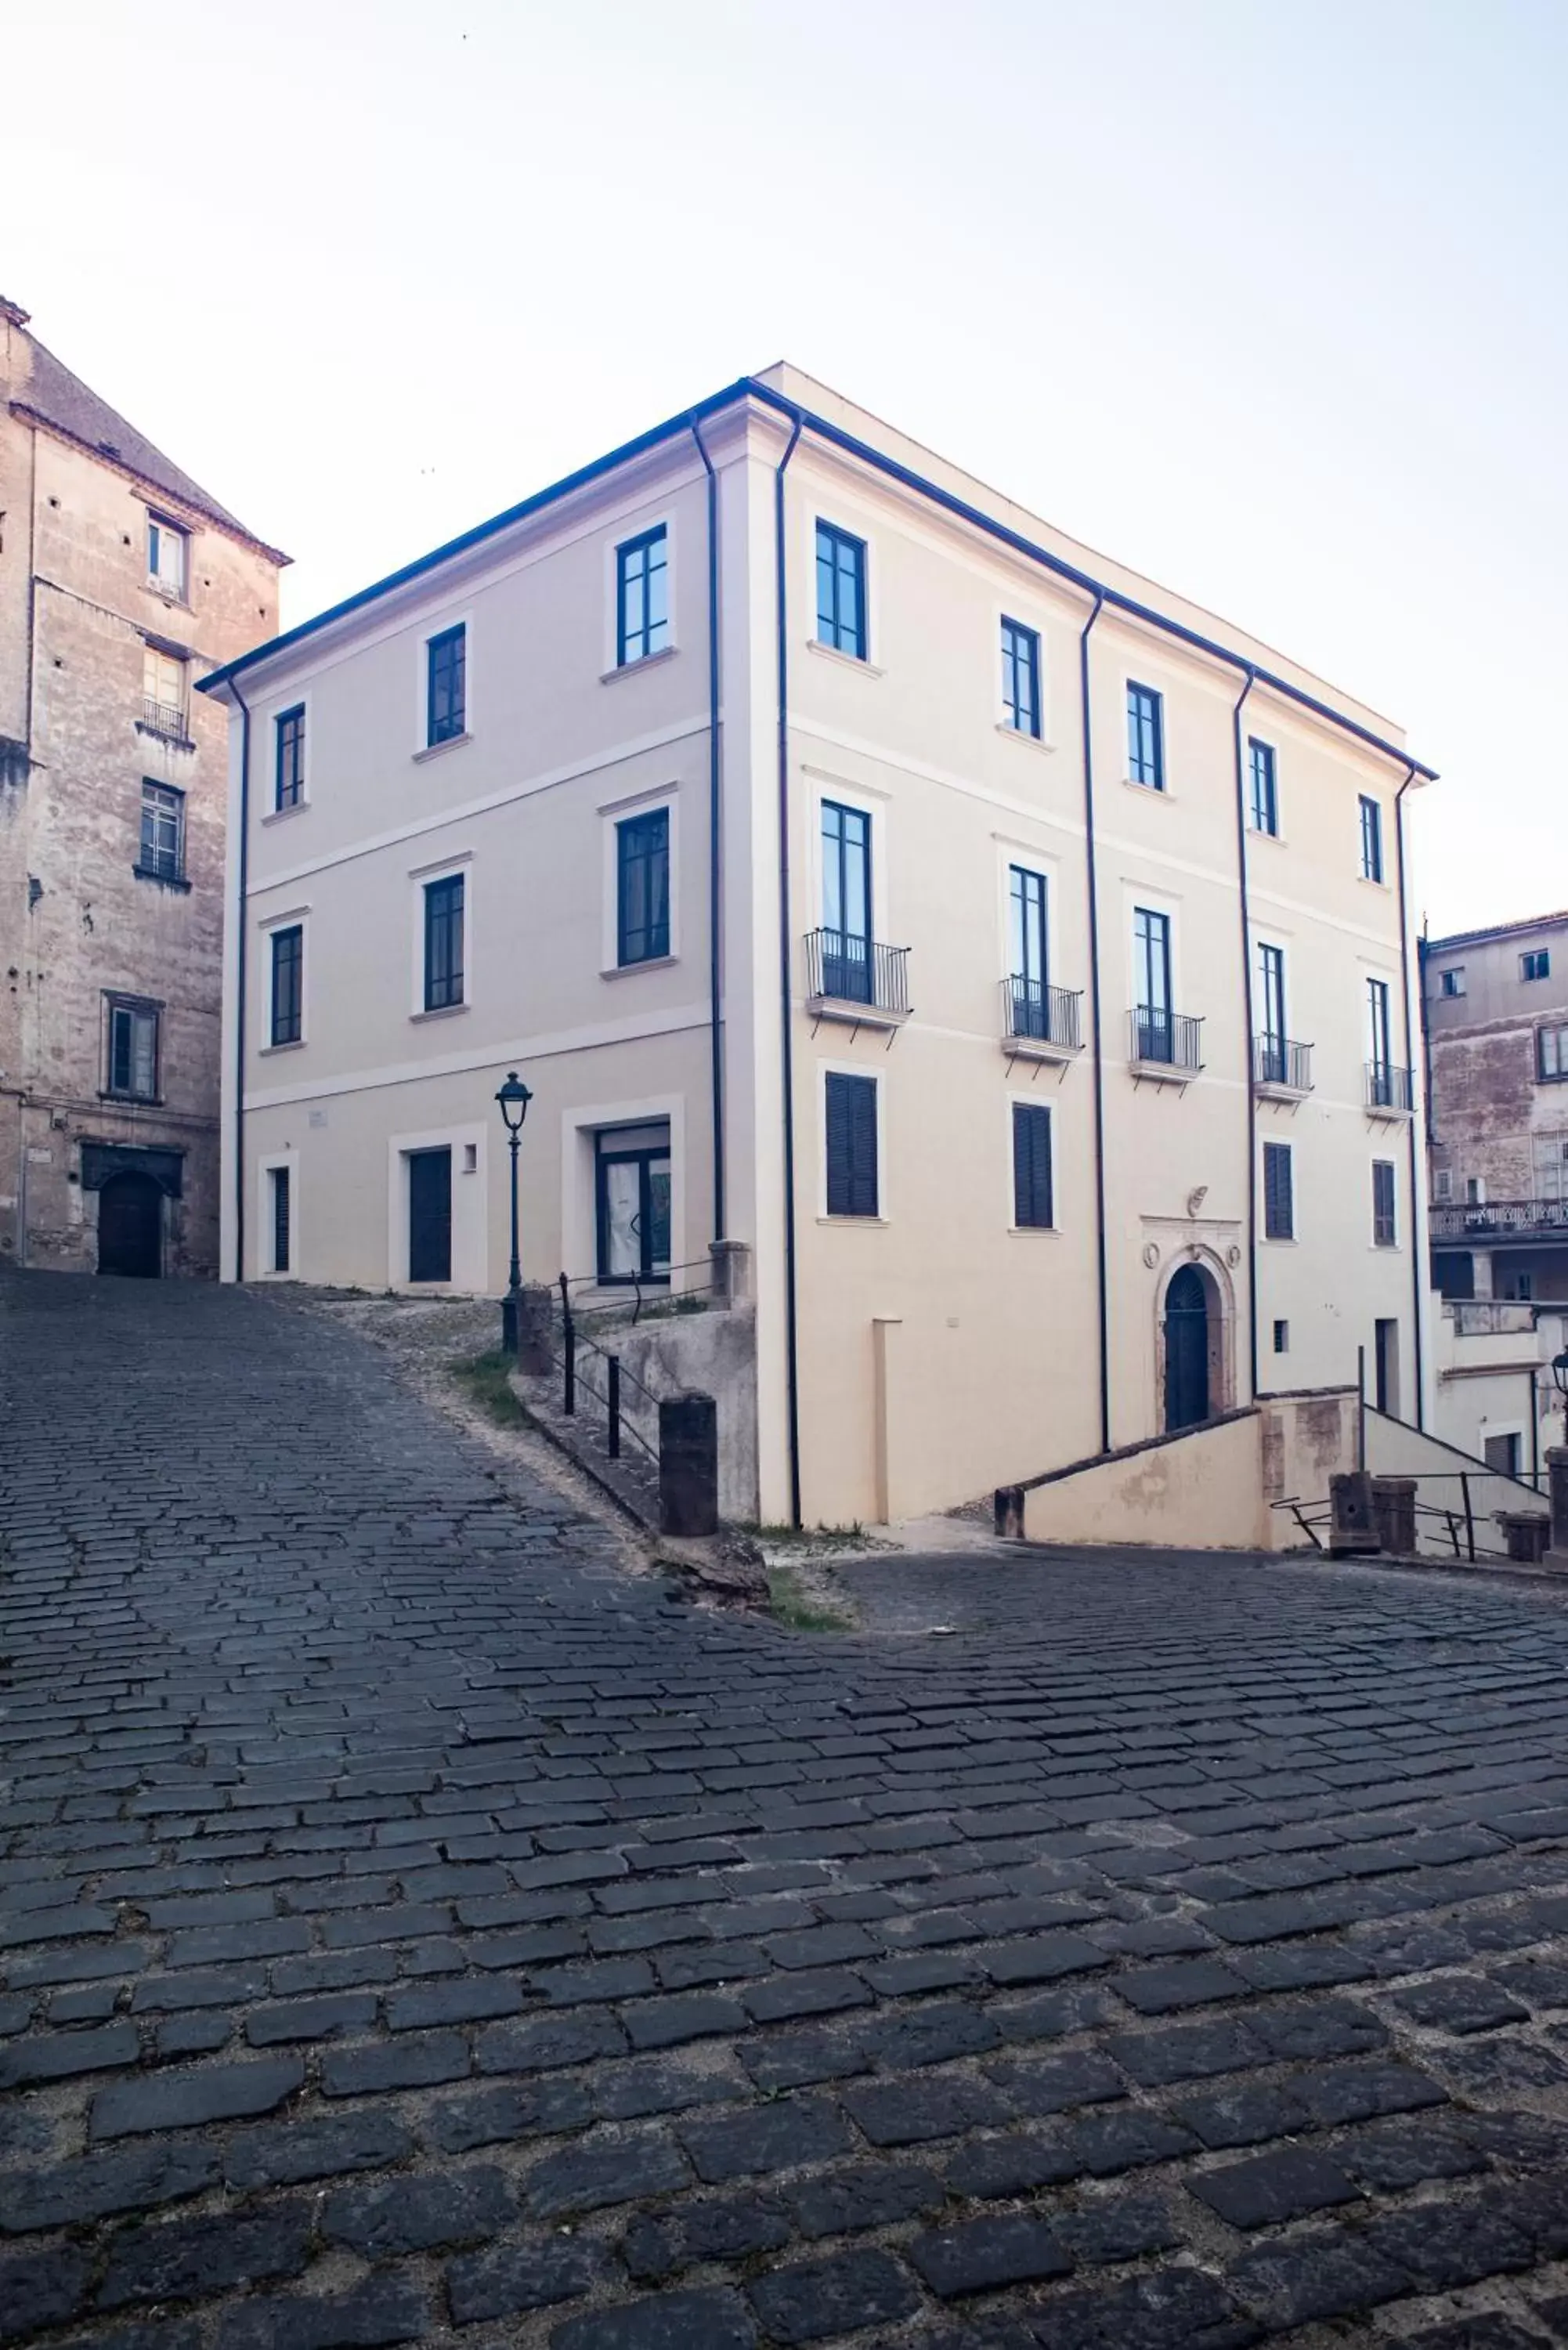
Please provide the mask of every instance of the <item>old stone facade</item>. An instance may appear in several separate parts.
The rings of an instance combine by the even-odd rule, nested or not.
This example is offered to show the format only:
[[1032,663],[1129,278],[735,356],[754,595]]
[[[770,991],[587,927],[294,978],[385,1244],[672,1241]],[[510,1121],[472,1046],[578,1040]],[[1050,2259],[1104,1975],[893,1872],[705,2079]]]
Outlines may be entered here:
[[0,300],[0,1261],[85,1270],[210,1274],[217,1271],[220,1052],[226,754],[224,716],[191,693],[192,679],[276,629],[279,553],[258,541],[35,340],[22,309]]
[[1435,1281],[1447,1297],[1521,1301],[1568,1300],[1568,911],[1426,942],[1422,953],[1424,1016],[1430,1072],[1431,1231]]

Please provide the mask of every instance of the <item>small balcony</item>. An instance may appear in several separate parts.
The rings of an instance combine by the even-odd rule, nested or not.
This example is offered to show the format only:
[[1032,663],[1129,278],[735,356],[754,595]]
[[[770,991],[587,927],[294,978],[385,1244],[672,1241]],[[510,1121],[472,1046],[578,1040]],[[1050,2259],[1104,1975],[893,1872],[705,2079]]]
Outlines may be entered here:
[[807,974],[807,1012],[813,1018],[891,1030],[904,1024],[910,1014],[907,973],[909,949],[896,948],[850,932],[821,929],[806,934]]
[[1129,1065],[1135,1077],[1185,1086],[1201,1070],[1201,1019],[1151,1006],[1138,1006],[1129,1014]]
[[1082,1050],[1081,991],[1070,991],[1017,974],[1002,981],[1002,1048],[1009,1057],[1058,1063],[1068,1061]]
[[1313,1091],[1312,1045],[1266,1033],[1253,1037],[1253,1083],[1255,1091],[1264,1098],[1300,1102]]
[[1413,1114],[1412,1070],[1386,1061],[1375,1061],[1366,1065],[1366,1107],[1375,1117],[1408,1118]]
[[1474,1235],[1490,1243],[1511,1240],[1527,1243],[1550,1235],[1568,1241],[1568,1199],[1534,1199],[1435,1203],[1429,1209],[1429,1232],[1433,1241],[1461,1242]]
[[144,698],[140,723],[142,730],[168,741],[186,744],[190,742],[188,715],[182,707]]

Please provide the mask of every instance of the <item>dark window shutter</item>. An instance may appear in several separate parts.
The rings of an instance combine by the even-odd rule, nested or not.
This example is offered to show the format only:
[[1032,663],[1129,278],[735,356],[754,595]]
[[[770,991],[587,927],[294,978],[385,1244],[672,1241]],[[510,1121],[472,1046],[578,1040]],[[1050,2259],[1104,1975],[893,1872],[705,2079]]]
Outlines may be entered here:
[[857,1076],[829,1073],[826,1080],[827,1211],[831,1215],[874,1216],[877,1213],[877,1172],[876,1080]]
[[1293,1184],[1291,1149],[1288,1145],[1266,1142],[1264,1146],[1264,1186],[1265,1237],[1272,1239],[1293,1239]]
[[1053,1195],[1050,1111],[1044,1107],[1015,1103],[1012,1114],[1014,1222],[1018,1227],[1047,1228],[1053,1223]]

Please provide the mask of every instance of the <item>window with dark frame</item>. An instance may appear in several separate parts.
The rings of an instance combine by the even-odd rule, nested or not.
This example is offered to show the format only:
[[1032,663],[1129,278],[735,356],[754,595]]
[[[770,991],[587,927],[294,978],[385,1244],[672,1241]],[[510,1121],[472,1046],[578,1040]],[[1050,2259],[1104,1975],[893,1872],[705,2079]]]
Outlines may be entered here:
[[829,1071],[825,1079],[826,1184],[826,1211],[829,1216],[875,1218],[878,1213],[878,1173],[877,1080],[871,1077]]
[[1282,947],[1261,941],[1258,947],[1259,1011],[1261,1014],[1261,1074],[1265,1082],[1282,1085],[1289,1079],[1285,993],[1285,960]]
[[867,659],[867,546],[864,541],[820,519],[816,524],[817,641],[860,660]]
[[1252,829],[1277,837],[1278,821],[1276,757],[1273,746],[1257,738],[1249,738],[1250,810]]
[[183,601],[187,590],[189,538],[187,532],[160,517],[150,515],[148,523],[148,581],[163,594]]
[[464,1003],[464,932],[465,876],[457,874],[424,884],[424,972],[423,1006],[426,1011],[451,1009]]
[[1441,995],[1445,998],[1456,998],[1464,996],[1467,992],[1465,966],[1456,966],[1442,971],[1439,976]]
[[1040,685],[1040,638],[1037,631],[1004,617],[1001,624],[1001,641],[1003,705],[1007,727],[1038,741],[1042,733]]
[[1537,1075],[1542,1082],[1560,1082],[1568,1079],[1568,1025],[1542,1026],[1537,1031]]
[[1172,954],[1170,917],[1160,910],[1134,908],[1135,1010],[1137,1058],[1166,1062],[1173,1059],[1175,1034],[1172,1014]]
[[1380,1247],[1397,1246],[1397,1209],[1396,1168],[1392,1161],[1376,1160],[1372,1164],[1373,1190],[1373,1232],[1374,1244]]
[[138,871],[165,880],[183,880],[185,848],[185,795],[176,788],[143,779]]
[[1054,1225],[1052,1118],[1049,1107],[1014,1102],[1012,1108],[1012,1126],[1014,1226],[1021,1229],[1049,1229]]
[[271,983],[269,1040],[273,1046],[299,1043],[302,1039],[303,979],[303,925],[294,924],[271,931]]
[[1387,1107],[1393,1099],[1390,991],[1388,982],[1371,977],[1367,983],[1370,1059],[1373,1075],[1373,1100]]
[[1381,805],[1376,798],[1362,794],[1359,798],[1361,859],[1361,877],[1380,884],[1384,878]]
[[617,827],[617,962],[623,967],[670,955],[670,811],[659,809],[621,821]]
[[1293,1176],[1292,1146],[1287,1143],[1265,1140],[1263,1148],[1264,1237],[1269,1240],[1288,1241],[1294,1240],[1293,1211]]
[[1159,691],[1129,681],[1127,687],[1128,771],[1130,781],[1162,793],[1166,787],[1163,738],[1163,699]]
[[671,1168],[668,1127],[659,1125],[641,1128],[605,1129],[595,1137],[595,1196],[597,1282],[602,1285],[668,1284],[670,1275]]
[[427,643],[427,748],[462,736],[466,726],[465,677],[466,659],[466,625],[459,624],[431,638]]
[[275,811],[300,805],[304,797],[305,777],[306,709],[303,703],[278,714],[275,726]]
[[135,998],[108,997],[106,1094],[128,1099],[155,1101],[160,1096],[160,1007]]
[[1289,1324],[1287,1319],[1275,1319],[1272,1327],[1273,1350],[1277,1355],[1289,1351]]
[[1545,980],[1552,974],[1550,951],[1542,949],[1524,951],[1521,956],[1521,979],[1525,983]]
[[291,1218],[290,1170],[285,1166],[269,1170],[271,1195],[272,1270],[275,1273],[287,1273],[291,1268]]
[[1012,1002],[1012,1033],[1019,1036],[1044,1038],[1049,1035],[1047,890],[1045,875],[1014,864],[1009,868],[1010,979]]
[[627,667],[665,648],[669,639],[667,526],[662,524],[617,546],[617,666]]
[[821,804],[822,908],[822,971],[824,993],[839,1000],[869,1003],[873,994],[871,817],[867,812],[825,799]]

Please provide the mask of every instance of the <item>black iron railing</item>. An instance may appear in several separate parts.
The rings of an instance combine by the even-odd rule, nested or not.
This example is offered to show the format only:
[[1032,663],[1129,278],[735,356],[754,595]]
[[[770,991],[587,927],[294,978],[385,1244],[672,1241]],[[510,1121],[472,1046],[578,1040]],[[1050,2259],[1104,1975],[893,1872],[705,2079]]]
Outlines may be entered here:
[[1386,1061],[1374,1061],[1366,1065],[1366,1101],[1367,1107],[1407,1113],[1413,1108],[1412,1076],[1410,1069]]
[[888,1013],[907,1014],[909,1009],[907,972],[909,949],[891,947],[873,940],[840,931],[820,929],[807,934],[807,994],[812,998],[861,1005]]
[[1253,1076],[1255,1084],[1304,1093],[1312,1090],[1312,1045],[1265,1033],[1253,1037]]
[[1074,1051],[1080,1050],[1083,1043],[1081,1021],[1082,992],[1066,990],[1016,973],[1002,982],[1004,1038],[1042,1043]]
[[1137,1006],[1130,1014],[1131,1058],[1137,1063],[1165,1066],[1195,1073],[1201,1068],[1201,1018],[1184,1015],[1158,1007]]
[[1467,1234],[1505,1232],[1568,1231],[1568,1200],[1533,1199],[1518,1201],[1496,1201],[1434,1205],[1430,1211],[1430,1232],[1433,1238],[1459,1238]]
[[142,706],[142,723],[149,731],[174,741],[182,742],[188,739],[188,719],[183,708],[150,699],[144,699]]

